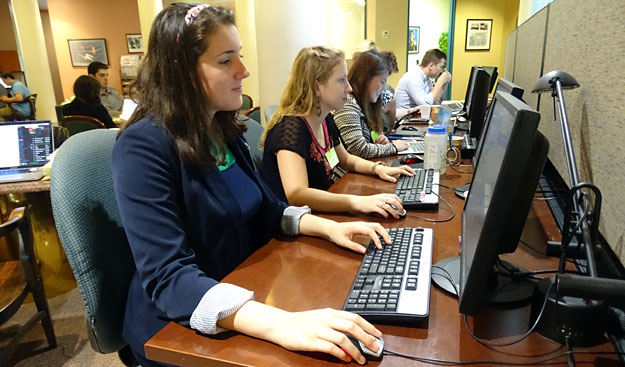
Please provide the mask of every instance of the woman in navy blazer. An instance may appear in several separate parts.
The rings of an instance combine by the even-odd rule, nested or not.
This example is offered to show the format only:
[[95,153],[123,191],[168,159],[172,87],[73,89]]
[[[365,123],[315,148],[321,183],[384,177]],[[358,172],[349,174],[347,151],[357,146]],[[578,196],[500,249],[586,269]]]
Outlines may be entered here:
[[241,104],[242,80],[250,74],[241,60],[241,46],[232,11],[211,6],[176,3],[163,10],[153,22],[147,54],[140,68],[135,88],[139,103],[132,119],[123,127],[113,152],[113,177],[119,209],[137,270],[130,284],[124,324],[124,336],[138,361],[143,367],[159,365],[145,358],[144,343],[171,320],[203,333],[214,334],[224,330],[234,330],[275,343],[291,350],[326,352],[346,361],[352,356],[362,364],[366,360],[344,334],[349,332],[372,350],[378,350],[371,335],[382,336],[377,329],[358,315],[329,309],[292,313],[253,301],[253,292],[219,281],[273,236],[280,234],[323,236],[341,246],[363,253],[365,248],[351,240],[355,234],[368,235],[381,248],[380,234],[388,244],[391,239],[379,224],[357,222],[339,223],[311,215],[307,207],[290,207],[276,198],[254,170],[248,146],[241,135],[246,126],[235,115]]

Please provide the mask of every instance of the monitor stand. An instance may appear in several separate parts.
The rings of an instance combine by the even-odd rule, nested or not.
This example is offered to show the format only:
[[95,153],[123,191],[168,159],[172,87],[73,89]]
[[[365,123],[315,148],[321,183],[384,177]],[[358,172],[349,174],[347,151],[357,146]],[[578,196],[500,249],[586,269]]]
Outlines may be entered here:
[[467,183],[459,186],[454,189],[455,195],[464,200],[468,197],[468,193],[470,188],[471,183]]
[[[483,300],[483,304],[494,304],[518,302],[532,298],[535,286],[535,283],[527,279],[520,279],[502,275],[503,273],[507,273],[507,269],[512,269],[516,272],[523,273],[528,271],[501,259],[504,267],[493,269],[490,277],[488,290]],[[456,297],[459,289],[460,269],[460,256],[443,259],[432,266],[432,281],[439,287]],[[447,272],[453,278],[454,286],[448,278]],[[440,269],[439,268],[445,269],[447,273]]]

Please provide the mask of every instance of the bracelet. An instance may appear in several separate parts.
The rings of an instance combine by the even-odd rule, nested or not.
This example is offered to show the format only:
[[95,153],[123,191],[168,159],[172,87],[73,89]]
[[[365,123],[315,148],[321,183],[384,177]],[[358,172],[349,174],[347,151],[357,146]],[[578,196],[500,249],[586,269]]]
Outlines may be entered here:
[[380,161],[376,161],[371,170],[371,174],[373,175],[377,175],[376,172],[376,168],[381,165],[384,166],[386,166],[385,163],[384,163]]

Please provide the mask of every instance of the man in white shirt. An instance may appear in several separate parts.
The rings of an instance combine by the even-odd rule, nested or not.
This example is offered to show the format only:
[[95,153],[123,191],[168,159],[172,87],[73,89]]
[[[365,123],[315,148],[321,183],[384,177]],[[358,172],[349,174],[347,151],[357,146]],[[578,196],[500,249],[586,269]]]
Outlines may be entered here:
[[[397,86],[395,96],[397,109],[407,109],[422,105],[440,104],[444,95],[447,86],[451,80],[451,75],[448,71],[444,70],[446,62],[446,55],[441,50],[435,49],[431,49],[426,52],[422,60],[421,64],[416,71],[408,72],[402,76]],[[431,79],[438,77],[435,86]]]

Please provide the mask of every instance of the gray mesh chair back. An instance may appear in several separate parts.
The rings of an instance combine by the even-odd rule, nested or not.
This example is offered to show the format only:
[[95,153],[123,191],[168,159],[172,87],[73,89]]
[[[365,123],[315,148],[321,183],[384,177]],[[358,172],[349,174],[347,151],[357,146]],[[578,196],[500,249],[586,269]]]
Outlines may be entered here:
[[240,116],[245,122],[247,127],[247,131],[243,135],[247,141],[249,146],[253,162],[257,170],[261,170],[260,169],[262,163],[263,153],[259,146],[259,142],[262,135],[264,131],[264,129],[260,123],[253,119],[245,116]]
[[276,105],[268,105],[265,109],[264,114],[265,120],[267,124],[270,121],[271,117],[276,110],[278,106]]
[[58,150],[51,169],[51,199],[54,218],[59,236],[86,306],[87,328],[92,348],[101,353],[109,353],[118,351],[126,345],[122,337],[122,325],[129,284],[135,270],[134,263],[121,221],[113,187],[111,164],[111,152],[116,139],[117,131],[105,129],[96,129],[81,133],[69,138]]

